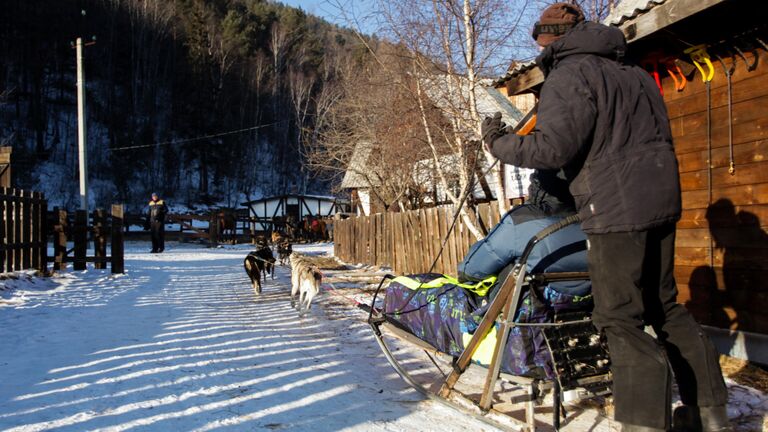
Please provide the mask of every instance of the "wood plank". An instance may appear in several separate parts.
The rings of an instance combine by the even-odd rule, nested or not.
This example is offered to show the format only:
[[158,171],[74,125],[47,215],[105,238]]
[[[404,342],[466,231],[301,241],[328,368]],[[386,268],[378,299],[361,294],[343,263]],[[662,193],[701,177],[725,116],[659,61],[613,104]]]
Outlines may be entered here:
[[726,0],[677,0],[659,5],[633,19],[625,21],[619,28],[625,35],[628,42],[635,42],[681,20],[722,2]]
[[[734,206],[732,210],[725,208],[719,211],[710,212],[709,219],[719,227],[742,227],[763,226],[763,230],[768,223],[768,205],[763,204],[759,205]],[[709,228],[708,214],[707,209],[684,209],[680,220],[677,225],[678,229],[699,228]]]
[[48,234],[51,229],[47,215],[47,202],[44,198],[44,194],[40,194],[41,201],[39,205],[40,211],[40,233],[39,240],[41,241],[40,252],[40,265],[39,270],[40,270],[47,274],[48,272],[47,262],[48,254]]
[[[728,268],[733,269],[768,270],[768,250],[759,248],[728,248],[729,259]],[[705,266],[709,265],[709,249],[706,247],[683,247],[676,247],[675,254],[675,265],[688,266]],[[723,267],[725,250],[716,248],[713,250],[714,264],[715,267]]]
[[[14,188],[14,205],[13,220],[14,242],[19,243],[24,241],[22,235],[23,217],[22,208],[22,199],[23,191]],[[23,252],[16,249],[13,254],[13,270],[16,271],[22,270],[22,262]]]
[[[6,255],[6,245],[8,244],[8,240],[6,237],[7,227],[6,220],[7,210],[6,212],[7,203],[7,199],[0,197],[0,272],[6,272],[10,271],[7,266]],[[5,188],[0,186],[0,193],[5,193]],[[0,150],[2,149],[0,146]]]
[[77,210],[75,214],[74,229],[74,254],[75,258],[74,260],[73,269],[77,271],[86,270],[86,261],[85,261],[87,249],[88,221],[88,216],[86,210]]
[[421,245],[423,249],[421,264],[421,271],[426,272],[429,268],[433,255],[432,244],[427,225],[427,210],[422,208],[418,210],[419,212],[419,227],[421,234],[421,238],[422,242]]
[[58,217],[58,221],[54,235],[54,253],[55,259],[54,270],[62,270],[66,269],[65,259],[67,254],[67,244],[68,224],[67,211],[55,209],[54,214]]
[[[766,117],[764,112],[768,104],[768,96],[734,104],[731,118],[729,123],[727,106],[711,110],[711,124],[713,132],[713,148],[728,146],[728,124],[732,124],[734,128],[734,144],[749,142],[743,140],[741,136],[736,134],[737,126],[744,125],[752,125],[754,121]],[[688,113],[677,119],[670,121],[670,126],[676,149],[683,154],[691,149],[684,146],[686,138],[691,135],[706,137],[707,117],[705,109],[700,112],[694,113]],[[701,149],[706,149],[706,139],[700,145]],[[715,132],[721,130],[725,132],[716,135]]]
[[[34,223],[34,218],[32,212],[32,193],[28,191],[22,191],[21,196],[21,218],[19,222],[21,225],[21,242],[27,244],[32,244],[32,227]],[[29,246],[22,249],[22,269],[29,269],[33,268],[32,259],[32,247]]]
[[[728,110],[726,106],[716,107],[710,110],[711,115],[710,119],[713,129],[723,128],[727,128],[728,124],[736,125],[747,124],[756,120],[764,116],[762,111],[768,104],[768,94],[764,96],[737,103],[732,106],[732,111],[730,121],[728,115]],[[685,106],[689,111],[683,115],[670,121],[670,127],[673,138],[676,140],[691,133],[706,132],[707,119],[706,104],[702,107],[695,105]]]
[[124,246],[123,227],[124,209],[122,204],[113,204],[111,207],[111,262],[111,272],[114,274],[120,274],[124,273]]
[[[736,173],[738,173],[740,166],[747,164],[768,161],[768,140],[760,140],[751,142],[734,145],[733,150]],[[688,153],[678,155],[679,169],[680,173],[691,172],[706,169],[707,150]],[[722,167],[729,167],[730,163],[729,147],[727,145],[720,147],[714,147],[712,151],[712,164],[713,168]]]
[[[713,197],[712,202],[722,199],[730,200],[733,205],[738,206],[749,205],[768,204],[768,184],[764,183],[762,184],[716,188],[712,192]],[[682,191],[682,203],[684,209],[698,209],[707,208],[709,204],[707,190],[697,190],[693,191]]]
[[430,228],[430,236],[433,241],[433,246],[435,253],[430,264],[430,271],[436,271],[440,264],[440,259],[439,255],[441,252],[441,239],[439,227],[439,216],[440,208],[435,207],[435,208],[430,209],[431,213]]
[[511,96],[524,92],[544,82],[544,75],[542,70],[538,66],[534,66],[533,68],[509,80],[505,83],[506,95]]
[[[31,195],[30,216],[31,217],[30,226],[31,230],[30,235],[30,241],[34,243],[38,243],[42,241],[41,237],[42,225],[41,215],[44,211],[41,211],[39,200],[41,195],[37,192],[33,192]],[[30,254],[31,264],[30,268],[34,268],[40,271],[44,270],[40,261],[40,246],[31,249]]]
[[[753,121],[734,125],[733,130],[733,141],[734,145],[752,142],[768,138],[768,117],[762,116]],[[699,152],[707,149],[707,134],[706,129],[704,126],[698,133],[691,133],[675,138],[674,142],[675,152],[679,155],[691,152]],[[729,130],[727,126],[712,128],[712,148],[719,148],[728,146],[728,138]]]
[[[755,163],[740,165],[738,170],[732,175],[728,172],[728,167],[720,167],[712,169],[712,187],[717,188],[744,185],[750,185],[762,183],[768,183],[768,161]],[[681,189],[685,191],[690,191],[704,189],[708,188],[708,184],[707,170],[690,172],[680,174]]]

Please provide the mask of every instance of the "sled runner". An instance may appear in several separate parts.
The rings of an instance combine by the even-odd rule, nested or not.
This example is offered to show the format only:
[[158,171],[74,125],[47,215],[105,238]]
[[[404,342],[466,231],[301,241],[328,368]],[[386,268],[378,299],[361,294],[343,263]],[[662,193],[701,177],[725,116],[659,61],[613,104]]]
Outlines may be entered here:
[[[591,321],[591,296],[566,295],[550,288],[558,284],[589,280],[589,275],[583,272],[529,273],[526,264],[533,249],[542,239],[578,221],[578,216],[571,216],[540,231],[528,243],[521,257],[496,277],[468,284],[443,275],[429,274],[402,277],[386,276],[379,285],[370,308],[368,321],[387,360],[401,377],[422,394],[503,429],[536,431],[535,407],[542,402],[545,394],[551,391],[553,428],[559,431],[561,416],[566,417],[561,401],[589,398],[609,394],[611,381],[607,348]],[[424,350],[442,378],[435,381],[424,376],[435,376],[421,370],[411,374],[390,348],[392,337]],[[479,370],[486,376],[481,393],[470,395],[460,387],[460,378],[482,380]],[[525,420],[509,416],[510,406],[524,402]],[[435,357],[450,359],[448,374],[443,371]],[[382,306],[376,306],[376,300],[386,283],[386,292]],[[511,388],[517,393],[510,400]]]

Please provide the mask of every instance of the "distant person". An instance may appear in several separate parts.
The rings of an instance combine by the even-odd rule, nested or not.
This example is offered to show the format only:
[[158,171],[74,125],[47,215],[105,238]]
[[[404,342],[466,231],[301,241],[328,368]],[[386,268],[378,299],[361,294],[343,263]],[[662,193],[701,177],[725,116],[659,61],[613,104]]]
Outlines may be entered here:
[[151,200],[148,205],[149,209],[147,216],[147,224],[151,232],[152,246],[151,253],[162,253],[164,250],[164,235],[165,219],[167,212],[167,207],[163,200],[159,198],[158,193],[152,193]]

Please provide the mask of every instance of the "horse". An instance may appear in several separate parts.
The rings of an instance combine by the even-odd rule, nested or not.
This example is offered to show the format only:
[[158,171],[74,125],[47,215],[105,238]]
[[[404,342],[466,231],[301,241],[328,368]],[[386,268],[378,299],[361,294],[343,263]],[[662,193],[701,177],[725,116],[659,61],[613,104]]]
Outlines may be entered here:
[[223,208],[218,212],[218,226],[221,239],[225,242],[229,242],[232,244],[236,244],[237,240],[236,229],[237,221],[235,209]]

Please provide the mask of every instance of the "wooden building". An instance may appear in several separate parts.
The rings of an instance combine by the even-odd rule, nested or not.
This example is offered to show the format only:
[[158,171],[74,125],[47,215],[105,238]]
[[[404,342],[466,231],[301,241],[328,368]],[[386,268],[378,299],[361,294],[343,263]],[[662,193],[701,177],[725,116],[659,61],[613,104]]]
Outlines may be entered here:
[[330,196],[320,196],[310,195],[288,194],[249,201],[242,204],[248,208],[251,216],[255,221],[254,231],[271,231],[273,227],[273,219],[291,217],[297,221],[302,219],[306,216],[321,217],[326,217],[349,211],[348,201]]
[[[768,16],[768,2],[750,2],[734,0],[624,0],[606,21],[622,30],[630,43],[628,57],[645,67],[657,81],[667,105],[681,177],[683,213],[678,226],[676,249],[676,277],[680,293],[678,300],[686,305],[701,323],[730,331],[720,332],[719,348],[734,355],[768,363],[768,299],[768,128],[768,30],[764,17]],[[538,91],[543,78],[540,70],[530,63],[516,67],[494,84],[509,96]],[[735,339],[752,341],[741,344]]]
[[[342,189],[350,191],[353,212],[360,216],[367,216],[386,211],[385,205],[376,195],[375,190],[383,185],[381,179],[387,172],[377,172],[375,159],[378,155],[375,146],[368,142],[363,141],[356,143],[340,186]],[[529,93],[505,98],[504,94],[486,82],[481,82],[474,90],[476,108],[481,118],[501,112],[503,121],[507,124],[517,123],[535,104],[535,100]],[[469,83],[461,79],[458,86],[454,78],[443,75],[437,75],[421,80],[429,101],[441,108],[444,114],[451,113],[458,106],[463,106],[469,98]],[[412,203],[408,208],[413,209],[422,207],[427,208],[449,204],[448,192],[442,184],[435,168],[435,159],[431,158],[414,161],[411,172],[414,183],[422,187],[423,198],[417,203]],[[476,181],[472,194],[474,202],[481,203],[496,200],[497,179],[486,159],[482,156],[475,166]],[[530,175],[534,170],[507,165],[503,165],[504,189],[508,200],[518,204],[527,195]],[[439,167],[454,167],[459,165],[458,155],[449,148],[437,157]],[[459,180],[455,177],[448,179],[449,187],[454,193],[459,193]],[[468,116],[463,123],[472,124],[472,120]],[[467,135],[473,135],[475,131],[467,131]]]
[[11,188],[11,161],[12,147],[0,147],[0,187]]

